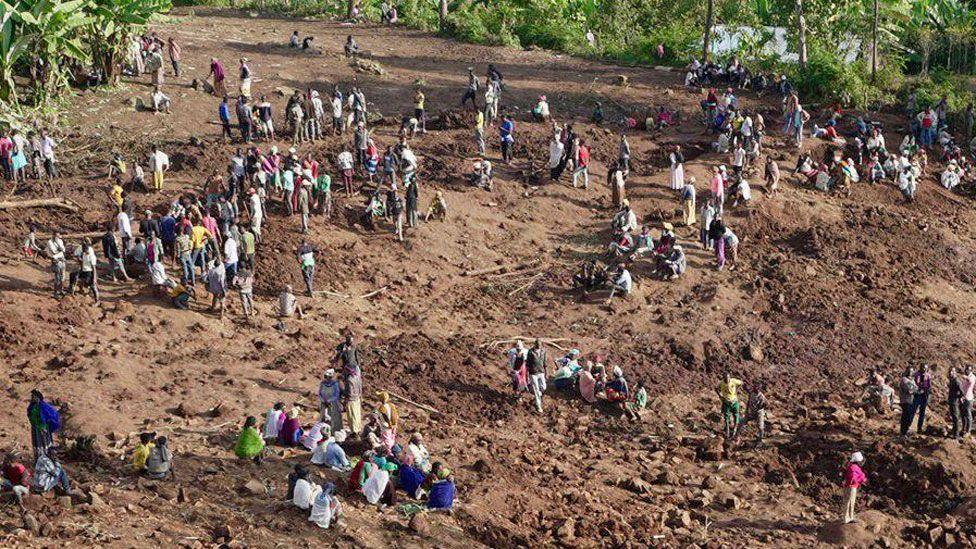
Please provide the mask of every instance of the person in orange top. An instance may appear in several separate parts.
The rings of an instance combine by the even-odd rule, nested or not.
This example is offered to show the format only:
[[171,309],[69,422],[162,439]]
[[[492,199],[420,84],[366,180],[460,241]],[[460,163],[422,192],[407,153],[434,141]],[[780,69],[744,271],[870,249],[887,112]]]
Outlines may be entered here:
[[858,451],[853,453],[846,467],[843,485],[846,491],[844,513],[844,524],[855,522],[855,511],[858,488],[866,482],[866,476],[862,470],[861,465],[864,461],[864,457],[862,453]]

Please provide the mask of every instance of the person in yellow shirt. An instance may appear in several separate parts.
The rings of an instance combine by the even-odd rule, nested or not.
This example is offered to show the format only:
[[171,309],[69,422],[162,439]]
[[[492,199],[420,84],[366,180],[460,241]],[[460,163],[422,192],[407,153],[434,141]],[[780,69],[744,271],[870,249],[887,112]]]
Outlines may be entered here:
[[139,436],[141,441],[136,446],[133,455],[132,465],[136,472],[141,472],[145,470],[147,460],[154,445],[153,441],[154,437],[154,433],[141,433]]
[[419,87],[416,91],[414,98],[415,113],[414,117],[417,121],[422,134],[427,134],[426,126],[425,105],[425,96]]
[[121,211],[123,206],[124,200],[124,190],[120,183],[120,179],[121,178],[117,177],[109,191],[109,195],[114,204],[116,205],[119,211]]
[[737,391],[744,383],[740,380],[732,377],[730,372],[726,371],[724,379],[719,385],[717,391],[721,401],[721,408],[724,425],[725,437],[728,438],[737,436],[739,424],[739,404]]
[[200,224],[192,226],[190,237],[192,248],[191,266],[194,270],[199,263],[202,273],[205,272],[207,267],[207,244],[210,239],[214,238],[213,234],[207,228]]
[[479,156],[485,156],[485,138],[484,134],[485,122],[485,117],[483,111],[478,111],[476,118],[475,131],[475,137]]

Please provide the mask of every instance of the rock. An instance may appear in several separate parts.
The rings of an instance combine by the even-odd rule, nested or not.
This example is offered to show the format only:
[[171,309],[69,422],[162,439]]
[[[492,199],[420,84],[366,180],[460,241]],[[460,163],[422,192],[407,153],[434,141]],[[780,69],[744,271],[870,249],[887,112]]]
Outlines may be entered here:
[[689,511],[680,509],[673,509],[671,512],[666,522],[669,527],[676,528],[690,528],[693,522]]
[[931,528],[927,531],[927,538],[928,542],[934,545],[941,541],[944,533],[944,529],[940,526],[935,527]]
[[34,536],[38,536],[40,533],[40,525],[33,515],[29,514],[25,514],[23,518],[24,528],[31,532]]
[[93,491],[88,494],[88,502],[91,506],[96,508],[105,506],[105,504],[101,497]]
[[234,537],[234,533],[229,525],[224,524],[217,527],[213,530],[212,535],[214,541],[223,540],[225,543],[231,541]]
[[190,503],[190,498],[187,492],[183,486],[180,486],[177,492],[177,503]]
[[383,76],[387,72],[380,64],[374,61],[360,58],[357,58],[350,64],[356,72],[365,73],[370,73]]
[[699,459],[705,461],[719,461],[723,459],[724,453],[724,444],[721,438],[711,438],[703,441],[696,450],[696,454]]
[[556,531],[556,535],[558,539],[569,544],[575,540],[575,520],[572,518],[567,518]]
[[54,528],[52,523],[49,521],[43,523],[40,528],[40,535],[43,537],[49,537],[52,533]]
[[430,526],[425,513],[423,511],[412,516],[408,525],[410,530],[419,535],[426,536],[430,530]]
[[251,479],[243,486],[243,490],[248,493],[254,496],[263,496],[267,495],[267,489],[263,483],[255,479]]
[[722,498],[722,503],[727,509],[734,510],[740,509],[742,506],[742,502],[738,497],[733,494],[728,494]]
[[629,83],[629,77],[626,75],[616,75],[615,80],[615,85],[622,86],[627,86]]
[[650,484],[639,477],[633,476],[629,476],[617,480],[617,485],[639,495],[645,494],[650,492]]
[[670,470],[665,470],[655,479],[655,483],[661,485],[677,485],[680,483],[680,479],[677,474]]
[[751,360],[758,362],[762,362],[765,358],[763,349],[758,343],[753,343],[748,346],[747,351],[747,357]]
[[69,509],[72,507],[72,500],[71,496],[63,496],[58,498],[58,503],[62,508]]
[[715,489],[718,485],[718,479],[714,476],[710,475],[705,477],[701,483],[701,487],[705,489]]

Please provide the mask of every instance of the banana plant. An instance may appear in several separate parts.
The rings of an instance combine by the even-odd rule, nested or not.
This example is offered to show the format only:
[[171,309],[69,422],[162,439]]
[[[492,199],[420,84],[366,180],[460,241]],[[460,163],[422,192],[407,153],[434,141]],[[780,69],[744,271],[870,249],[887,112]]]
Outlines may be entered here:
[[22,25],[15,16],[16,8],[8,2],[0,0],[0,101],[9,104],[16,104],[18,100],[16,86],[14,79],[14,70],[18,63],[24,58],[28,44],[28,36],[24,35],[21,29]]
[[121,65],[128,42],[135,33],[141,32],[156,14],[168,11],[171,6],[171,0],[90,0],[86,10],[90,20],[86,30],[93,60],[103,71],[108,82],[117,82],[121,74]]
[[30,52],[34,57],[31,63],[31,79],[36,98],[41,102],[68,85],[69,66],[72,61],[84,64],[89,63],[89,55],[81,38],[80,29],[90,23],[90,18],[82,11],[89,0],[72,0],[65,2],[58,2],[54,0],[37,0],[29,1],[21,0],[16,7],[13,16],[21,25],[21,31],[26,39]]

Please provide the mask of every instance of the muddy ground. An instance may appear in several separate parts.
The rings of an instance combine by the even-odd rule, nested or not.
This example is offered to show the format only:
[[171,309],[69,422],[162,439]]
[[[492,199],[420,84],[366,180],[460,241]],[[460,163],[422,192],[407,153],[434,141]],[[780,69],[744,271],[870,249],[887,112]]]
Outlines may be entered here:
[[[185,76],[165,80],[175,111],[165,116],[135,109],[136,97],[148,102],[148,76],[126,80],[120,89],[78,93],[65,117],[61,152],[65,179],[4,190],[15,199],[62,194],[83,205],[81,213],[20,209],[0,214],[4,246],[0,260],[0,338],[6,370],[0,400],[0,447],[26,450],[30,439],[23,408],[35,386],[67,408],[64,444],[74,449],[78,437],[94,436],[95,445],[72,451],[66,467],[87,496],[73,501],[31,497],[26,518],[10,503],[0,519],[3,546],[356,546],[371,547],[666,546],[797,547],[831,543],[907,547],[975,544],[973,441],[944,440],[946,368],[972,362],[973,335],[967,326],[976,314],[972,200],[937,187],[930,170],[915,203],[905,204],[893,186],[858,184],[849,195],[825,195],[788,178],[775,198],[757,188],[752,206],[730,210],[728,222],[741,238],[739,270],[716,272],[711,255],[695,247],[697,228],[677,228],[689,254],[689,273],[670,284],[651,279],[646,262],[635,264],[636,292],[608,308],[596,300],[580,300],[570,289],[575,263],[600,253],[607,240],[610,200],[603,163],[614,157],[622,119],[663,104],[680,110],[683,123],[660,134],[626,129],[636,154],[628,193],[643,221],[676,220],[677,197],[668,189],[664,146],[682,142],[701,190],[711,167],[729,160],[707,152],[709,139],[697,121],[697,95],[683,89],[679,73],[596,63],[553,54],[465,45],[414,31],[198,10],[178,12],[156,31],[183,43]],[[220,321],[199,301],[182,313],[150,295],[144,284],[102,284],[105,300],[97,306],[83,295],[54,300],[46,265],[21,260],[19,246],[31,219],[47,230],[94,231],[112,215],[105,174],[111,150],[143,156],[154,142],[170,154],[174,166],[162,195],[136,194],[137,209],[161,210],[179,192],[194,191],[215,171],[222,172],[235,146],[218,142],[217,100],[188,86],[205,75],[212,55],[225,62],[234,89],[236,58],[249,57],[256,95],[268,94],[280,117],[288,88],[363,85],[372,108],[392,120],[375,131],[380,146],[393,142],[398,117],[411,111],[414,85],[423,84],[431,116],[458,109],[467,67],[495,63],[506,77],[503,107],[519,119],[517,159],[511,167],[497,166],[495,191],[488,193],[463,184],[475,151],[471,132],[454,112],[412,145],[421,158],[422,205],[441,189],[451,209],[448,221],[423,224],[400,245],[387,231],[369,233],[349,222],[362,199],[339,199],[336,219],[314,218],[310,240],[321,249],[319,286],[352,297],[305,300],[308,317],[274,329],[273,300],[282,283],[301,284],[292,253],[301,236],[298,220],[272,212],[258,262],[258,323],[249,327],[233,312]],[[240,422],[280,400],[314,408],[316,385],[342,329],[353,329],[363,342],[367,390],[389,389],[442,412],[400,406],[408,429],[422,429],[434,454],[455,469],[460,499],[454,515],[429,514],[429,529],[417,534],[394,509],[378,510],[356,495],[341,495],[347,514],[338,528],[323,532],[282,500],[286,472],[307,453],[279,449],[262,465],[236,460],[231,450]],[[500,346],[490,343],[518,335],[556,338],[646,381],[652,404],[638,423],[609,408],[551,392],[543,416],[510,396]],[[935,365],[937,381],[927,433],[906,441],[895,440],[896,414],[879,415],[856,407],[868,368],[879,367],[891,378],[920,361]],[[548,96],[557,120],[573,120],[594,151],[593,184],[588,190],[524,180],[523,172],[546,161],[548,128],[524,117],[540,93]],[[726,367],[748,381],[768,382],[772,433],[766,447],[722,445],[715,387]],[[176,455],[174,480],[155,484],[132,476],[127,461],[135,433],[149,429],[169,435]],[[867,455],[861,522],[840,528],[840,467],[855,448]],[[357,73],[339,53],[350,32],[385,70],[383,75]],[[465,277],[463,271],[536,258],[541,265],[527,277]],[[779,126],[776,100],[743,93],[744,105],[766,112],[770,127]],[[299,147],[332,163],[348,136]],[[768,147],[787,175],[797,155],[776,136]],[[316,37],[316,52],[291,51],[286,42],[293,29]],[[598,128],[586,121],[594,101],[603,101],[611,122]],[[897,119],[885,115],[889,144],[901,137]],[[267,492],[245,490],[250,479],[266,484]],[[491,159],[500,155],[491,129]]]

